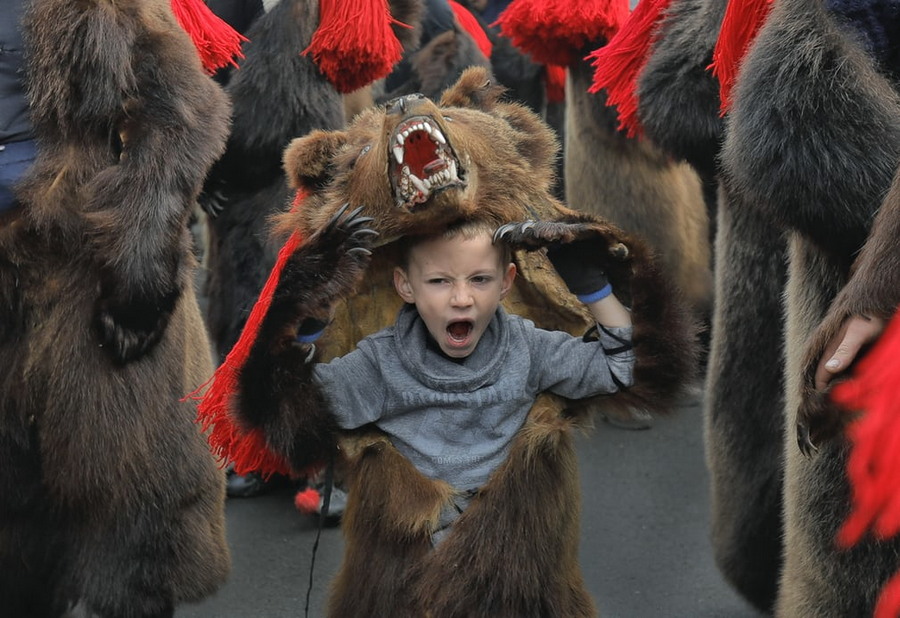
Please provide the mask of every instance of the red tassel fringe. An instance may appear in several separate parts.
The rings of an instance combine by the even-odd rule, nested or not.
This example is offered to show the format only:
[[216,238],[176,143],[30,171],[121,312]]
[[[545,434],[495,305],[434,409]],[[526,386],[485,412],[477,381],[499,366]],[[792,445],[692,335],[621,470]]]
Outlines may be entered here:
[[411,27],[394,19],[390,13],[387,0],[319,0],[319,25],[303,55],[311,54],[319,69],[340,93],[349,93],[389,74],[402,55],[402,46],[391,27],[392,23],[405,28]]
[[720,111],[723,116],[731,106],[731,92],[743,59],[764,22],[772,6],[773,0],[729,0],[713,55],[713,62],[709,67],[720,82]]
[[627,20],[629,15],[628,0],[513,0],[493,25],[499,25],[503,35],[511,39],[512,43],[539,63],[568,66],[578,61],[585,46],[603,39],[609,40]]
[[[245,324],[239,339],[223,362],[208,381],[186,397],[199,400],[196,421],[207,435],[212,452],[225,463],[232,462],[236,473],[241,475],[256,471],[266,478],[276,474],[290,475],[290,466],[285,459],[269,450],[261,430],[243,428],[231,412],[231,401],[238,388],[238,377],[256,338],[261,323],[269,308],[283,268],[288,259],[303,243],[299,232],[294,232],[280,250],[275,264]],[[293,202],[293,208],[298,208],[306,196],[306,192],[298,191]]]
[[[888,539],[900,532],[900,385],[900,312],[897,313],[875,346],[860,362],[852,379],[837,385],[832,392],[834,402],[849,410],[865,412],[848,426],[847,433],[851,446],[847,467],[851,490],[852,504],[851,511],[838,534],[837,542],[842,548],[857,544],[870,529],[878,539]],[[900,613],[900,572],[888,582],[882,592],[875,613],[875,618],[896,618]]]
[[672,0],[641,0],[629,19],[619,30],[607,45],[591,53],[588,57],[595,69],[592,86],[588,90],[592,95],[605,88],[607,95],[606,106],[616,106],[619,121],[619,130],[624,130],[627,136],[633,138],[643,133],[638,117],[637,80],[649,57],[650,50],[655,39],[656,25]]
[[228,65],[237,66],[235,58],[243,58],[240,45],[248,40],[210,10],[203,0],[171,0],[171,8],[176,19],[193,41],[205,70],[210,74]]
[[460,26],[473,38],[476,44],[487,59],[491,59],[492,48],[492,44],[486,33],[477,19],[468,9],[457,2],[450,0],[450,5]]

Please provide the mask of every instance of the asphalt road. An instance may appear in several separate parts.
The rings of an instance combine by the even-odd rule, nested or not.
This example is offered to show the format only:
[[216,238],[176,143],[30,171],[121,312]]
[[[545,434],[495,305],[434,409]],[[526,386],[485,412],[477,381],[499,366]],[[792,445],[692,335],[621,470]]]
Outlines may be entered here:
[[[587,584],[603,618],[757,618],[761,617],[725,584],[714,565],[709,539],[708,490],[703,448],[701,411],[698,398],[689,398],[671,417],[657,419],[653,429],[642,431],[621,430],[600,421],[591,433],[578,439],[583,494],[581,564]],[[214,596],[197,605],[180,607],[175,618],[303,618],[317,527],[316,520],[299,514],[293,507],[290,487],[266,495],[247,499],[230,499],[227,505],[228,532],[234,567],[228,583]],[[343,545],[339,527],[322,531],[314,567],[308,617],[321,618],[330,579],[338,567]]]

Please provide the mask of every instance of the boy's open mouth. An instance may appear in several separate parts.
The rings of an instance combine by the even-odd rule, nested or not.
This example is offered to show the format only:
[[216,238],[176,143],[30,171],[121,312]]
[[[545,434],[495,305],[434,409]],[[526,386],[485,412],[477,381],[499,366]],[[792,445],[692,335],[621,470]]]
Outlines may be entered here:
[[447,328],[448,339],[451,346],[463,346],[467,344],[474,329],[474,323],[468,320],[463,320],[450,323]]

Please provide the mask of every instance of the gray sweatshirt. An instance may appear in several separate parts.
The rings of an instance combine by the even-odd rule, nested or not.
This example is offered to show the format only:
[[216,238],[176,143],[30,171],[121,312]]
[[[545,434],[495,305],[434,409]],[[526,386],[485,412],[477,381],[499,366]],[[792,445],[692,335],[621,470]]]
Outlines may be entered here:
[[429,338],[427,330],[414,306],[406,305],[400,312],[395,324],[360,341],[354,352],[315,367],[315,374],[329,400],[340,425],[347,430],[373,423],[387,434],[396,448],[427,477],[443,480],[461,491],[478,489],[504,460],[514,436],[522,426],[537,395],[545,390],[573,400],[613,392],[631,385],[634,356],[621,342],[630,342],[632,328],[600,329],[600,341],[587,342],[563,332],[538,329],[531,321],[499,310],[472,354],[461,362],[447,358]]

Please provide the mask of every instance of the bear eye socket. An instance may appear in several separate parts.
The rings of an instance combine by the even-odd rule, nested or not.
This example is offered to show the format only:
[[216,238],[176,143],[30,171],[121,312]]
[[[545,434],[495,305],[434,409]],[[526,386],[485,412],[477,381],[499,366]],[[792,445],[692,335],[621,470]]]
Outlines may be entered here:
[[449,122],[453,122],[453,120],[451,117],[444,115],[443,118],[444,120]]

